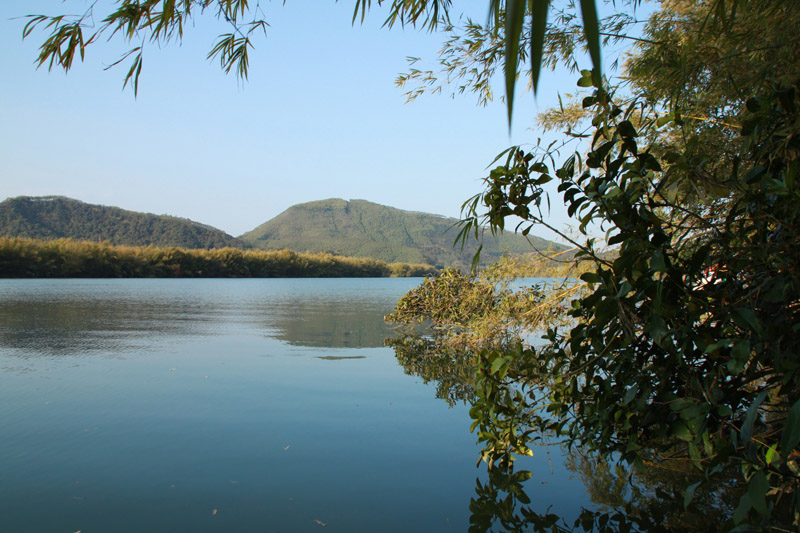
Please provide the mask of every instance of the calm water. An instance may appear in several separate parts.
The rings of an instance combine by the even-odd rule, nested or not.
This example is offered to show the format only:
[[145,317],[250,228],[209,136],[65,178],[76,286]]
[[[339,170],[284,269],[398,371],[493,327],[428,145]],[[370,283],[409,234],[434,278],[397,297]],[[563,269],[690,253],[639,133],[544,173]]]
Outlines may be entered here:
[[[107,532],[114,531],[466,531],[470,518],[470,500],[476,497],[476,481],[485,479],[484,467],[475,468],[478,452],[466,405],[453,406],[435,398],[434,386],[406,373],[383,342],[388,332],[381,319],[419,279],[260,280],[0,280],[0,531]],[[525,486],[535,508],[574,517],[589,501],[582,483],[565,468],[556,448],[539,451],[522,465],[535,473]]]

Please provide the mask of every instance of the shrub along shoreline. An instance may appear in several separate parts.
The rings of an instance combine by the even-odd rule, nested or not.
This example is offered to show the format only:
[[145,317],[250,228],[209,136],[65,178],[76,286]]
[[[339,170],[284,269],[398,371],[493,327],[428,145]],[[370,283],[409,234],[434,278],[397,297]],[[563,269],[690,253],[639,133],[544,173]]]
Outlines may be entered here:
[[251,278],[376,277],[416,277],[437,273],[436,267],[423,264],[389,263],[369,258],[344,257],[326,253],[300,253],[288,250],[270,251],[230,248],[208,249],[186,249],[174,247],[136,246],[115,246],[108,243],[77,241],[70,239],[43,240],[37,239],[0,237],[0,278]]

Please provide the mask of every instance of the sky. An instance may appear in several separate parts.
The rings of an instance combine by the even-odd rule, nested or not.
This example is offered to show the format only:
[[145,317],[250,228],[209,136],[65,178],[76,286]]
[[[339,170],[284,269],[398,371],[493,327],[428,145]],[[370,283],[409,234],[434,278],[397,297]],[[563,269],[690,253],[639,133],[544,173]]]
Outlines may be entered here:
[[[87,49],[86,58],[69,72],[34,67],[38,46],[47,35],[39,31],[22,41],[25,14],[81,14],[91,3],[85,0],[2,1],[0,14],[0,197],[61,195],[87,202],[192,219],[239,236],[270,219],[294,204],[328,198],[362,199],[398,208],[458,217],[463,201],[482,191],[481,181],[494,157],[511,144],[534,143],[541,134],[531,128],[537,111],[556,104],[557,94],[575,90],[574,74],[543,72],[543,87],[535,99],[529,92],[518,96],[511,130],[502,101],[479,107],[474,96],[425,95],[407,104],[403,90],[393,84],[398,74],[406,71],[408,55],[434,61],[444,35],[407,28],[381,28],[387,9],[374,6],[364,25],[351,25],[355,0],[261,1],[269,26],[251,53],[249,80],[242,82],[206,58],[218,35],[229,29],[210,15],[198,16],[186,31],[181,45],[146,47],[138,95],[122,87],[127,65],[104,70],[130,47],[124,43],[103,41]],[[487,0],[455,2],[477,20],[485,20]],[[560,227],[568,221],[555,193],[551,218]],[[554,236],[543,229],[532,233],[554,240]],[[104,0],[95,7],[95,13],[104,13]]]

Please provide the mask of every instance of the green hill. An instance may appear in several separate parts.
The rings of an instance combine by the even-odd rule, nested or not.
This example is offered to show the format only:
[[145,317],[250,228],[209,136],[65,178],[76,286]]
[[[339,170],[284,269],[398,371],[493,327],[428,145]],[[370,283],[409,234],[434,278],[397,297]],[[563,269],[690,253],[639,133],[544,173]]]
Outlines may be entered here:
[[[440,267],[445,266],[468,267],[478,246],[473,240],[463,250],[452,245],[458,232],[457,220],[427,213],[406,211],[361,200],[328,199],[296,205],[239,238],[261,249],[291,249],[297,251],[326,252],[357,257],[370,257],[388,262],[426,263]],[[505,252],[513,254],[528,253],[535,248],[539,250],[560,250],[566,247],[535,237],[529,237],[530,241],[521,235],[507,232],[497,236],[486,234],[480,261],[485,264],[498,260]]]
[[206,249],[228,247],[242,248],[246,245],[223,231],[190,220],[170,216],[141,213],[106,206],[89,204],[61,196],[31,197],[8,198],[0,204],[0,236],[49,239],[67,238],[90,241],[107,241],[113,245],[154,246],[170,246],[194,249]]

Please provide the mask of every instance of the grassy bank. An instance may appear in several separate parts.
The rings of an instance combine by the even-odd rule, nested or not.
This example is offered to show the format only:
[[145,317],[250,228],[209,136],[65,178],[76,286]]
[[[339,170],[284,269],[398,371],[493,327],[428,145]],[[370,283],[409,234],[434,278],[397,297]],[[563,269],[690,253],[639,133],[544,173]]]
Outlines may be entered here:
[[122,278],[151,277],[262,277],[401,277],[422,276],[436,272],[433,266],[420,264],[388,263],[374,259],[345,257],[324,253],[299,253],[288,250],[272,251],[243,250],[232,248],[210,249],[187,249],[172,247],[158,247],[114,246],[107,244],[66,239],[48,240],[13,238],[0,238],[0,278],[69,278],[73,277]]

